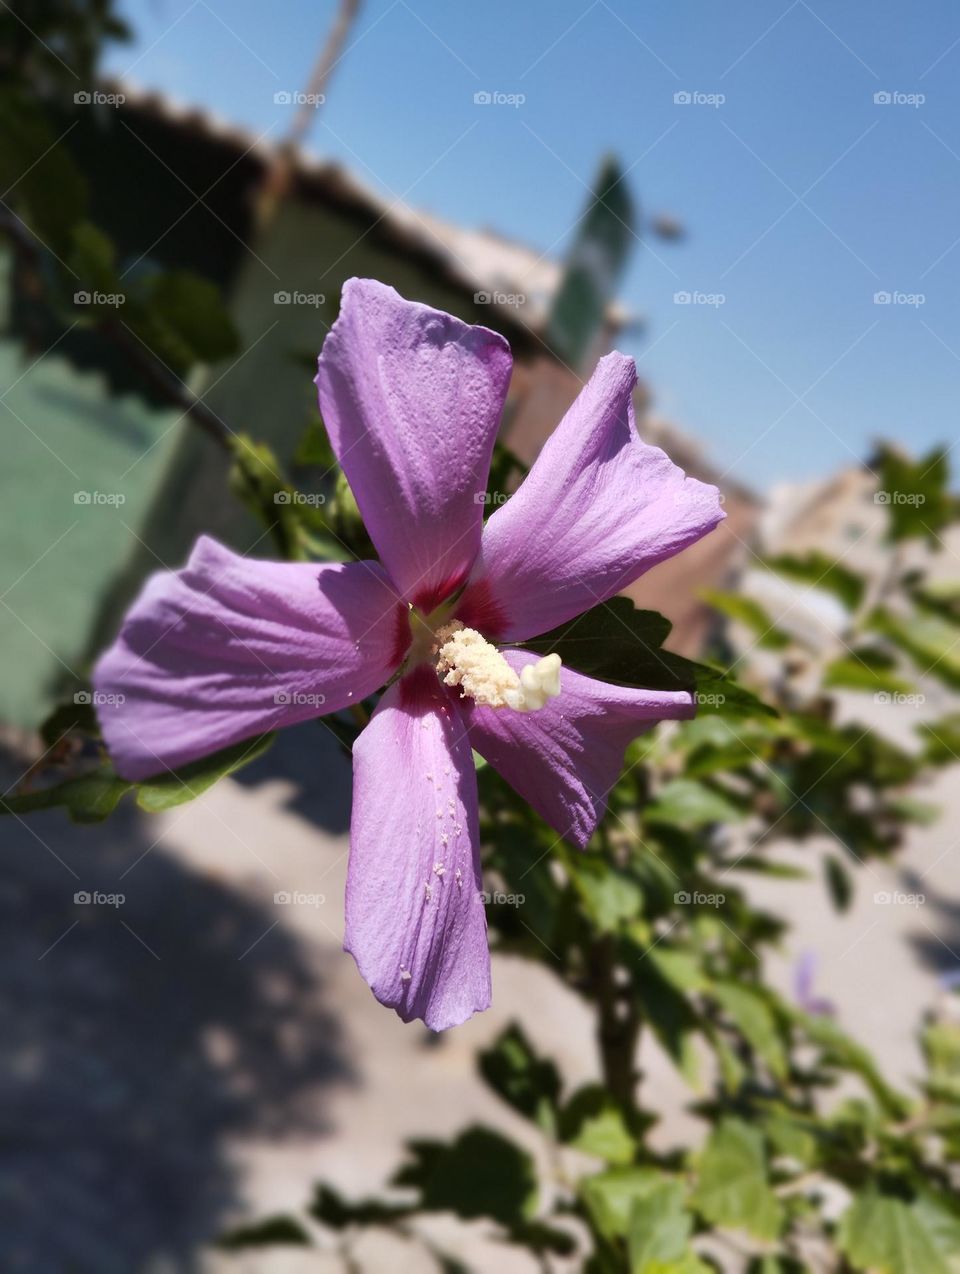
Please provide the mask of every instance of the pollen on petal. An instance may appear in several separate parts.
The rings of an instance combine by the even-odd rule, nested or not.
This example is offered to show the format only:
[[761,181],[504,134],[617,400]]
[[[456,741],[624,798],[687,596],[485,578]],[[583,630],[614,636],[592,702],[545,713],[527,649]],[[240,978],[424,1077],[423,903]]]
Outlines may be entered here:
[[499,708],[507,707],[519,711],[535,711],[560,694],[561,657],[555,653],[546,656],[533,665],[526,666],[518,676],[497,648],[486,640],[478,631],[464,626],[461,621],[455,620],[437,631],[437,673],[446,685],[460,688],[461,696],[472,698],[478,705]]
[[446,685],[460,688],[462,696],[470,697],[479,705],[493,707],[507,706],[506,691],[519,689],[520,680],[497,649],[474,629],[464,627],[460,621],[454,621],[437,632],[438,650],[437,672]]

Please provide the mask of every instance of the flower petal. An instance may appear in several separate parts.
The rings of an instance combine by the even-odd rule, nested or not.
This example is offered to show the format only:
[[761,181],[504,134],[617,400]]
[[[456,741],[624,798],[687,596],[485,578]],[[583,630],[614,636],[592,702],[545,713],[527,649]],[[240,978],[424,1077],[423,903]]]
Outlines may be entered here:
[[[606,797],[621,773],[626,745],[664,719],[687,719],[695,716],[695,702],[689,692],[630,689],[597,681],[566,668],[560,669],[561,693],[540,710],[524,713],[476,706],[465,699],[461,705],[472,745],[559,834],[583,849],[606,809]],[[503,655],[518,674],[525,665],[537,662],[537,654],[506,650]]]
[[241,740],[358,702],[385,682],[401,660],[410,636],[406,611],[378,563],[329,564],[280,563],[242,558],[209,537],[200,537],[185,568],[152,576],[127,614],[115,643],[99,659],[93,679],[102,731],[119,774],[134,780],[185,764]]
[[455,702],[444,692],[432,670],[421,667],[388,690],[354,747],[354,791],[347,890],[345,945],[379,1001],[393,1008],[405,1022],[421,1017],[433,1031],[455,1026],[490,1004],[490,972],[478,850],[477,786],[470,744]]
[[316,380],[324,422],[376,549],[403,597],[428,611],[465,580],[479,547],[485,489],[492,449],[511,373],[510,349],[503,337],[482,327],[468,325],[440,311],[402,299],[394,289],[371,280],[350,279],[344,285],[340,315],[324,342]]
[[544,632],[623,590],[647,570],[710,532],[724,516],[716,488],[685,476],[660,449],[643,443],[637,433],[631,395],[637,379],[633,360],[615,352],[601,359],[594,373],[544,447],[518,491],[486,522],[480,554],[458,612],[468,624],[474,614],[482,617],[487,633],[503,640],[521,640]]

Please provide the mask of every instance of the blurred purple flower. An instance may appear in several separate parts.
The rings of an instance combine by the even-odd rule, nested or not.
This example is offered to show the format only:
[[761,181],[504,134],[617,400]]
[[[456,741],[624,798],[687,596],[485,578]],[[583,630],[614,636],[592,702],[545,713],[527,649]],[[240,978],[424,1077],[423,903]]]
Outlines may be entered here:
[[542,633],[616,594],[650,568],[702,537],[723,518],[717,489],[686,477],[663,452],[639,440],[630,397],[636,381],[634,361],[616,352],[604,358],[548,442],[519,490],[483,525],[484,496],[491,454],[511,373],[510,349],[500,335],[413,302],[376,281],[347,281],[340,315],[324,344],[316,380],[324,422],[381,561],[325,565],[250,561],[203,536],[183,569],[150,578],[94,673],[101,709],[103,733],[120,775],[138,780],[280,726],[344,709],[391,682],[354,747],[354,789],[344,942],[376,996],[406,1020],[420,1018],[437,1031],[461,1022],[490,1003],[490,976],[478,849],[477,785],[471,749],[481,753],[558,832],[582,848],[602,815],[628,743],[659,720],[694,715],[690,693],[621,688],[560,668],[560,659],[500,648]]
[[802,1010],[811,1015],[833,1017],[836,1013],[836,1006],[832,1001],[815,995],[813,988],[818,965],[818,957],[813,950],[804,950],[794,966],[794,997]]

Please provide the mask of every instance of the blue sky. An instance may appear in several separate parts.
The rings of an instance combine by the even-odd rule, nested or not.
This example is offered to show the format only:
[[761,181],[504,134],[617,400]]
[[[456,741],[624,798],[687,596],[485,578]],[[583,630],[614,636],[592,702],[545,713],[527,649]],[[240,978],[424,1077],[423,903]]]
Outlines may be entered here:
[[[960,7],[948,0],[813,0],[657,0],[452,3],[447,0],[366,0],[310,140],[315,151],[341,159],[382,192],[468,225],[486,226],[562,255],[603,151],[614,151],[628,169],[631,191],[646,213],[670,212],[688,229],[685,242],[637,245],[620,295],[647,323],[642,337],[624,343],[652,385],[659,410],[702,440],[719,466],[756,485],[820,475],[862,457],[877,436],[897,437],[915,450],[955,438],[960,364]],[[302,88],[334,12],[334,0],[128,0],[123,7],[138,41],[112,51],[107,68],[261,131],[282,132],[290,118],[273,93]],[[482,89],[526,96],[522,106],[476,107],[472,95]],[[677,291],[722,294],[722,305],[676,305]],[[721,104],[674,102],[677,92],[724,97]],[[878,291],[898,297],[891,305],[875,304]]]

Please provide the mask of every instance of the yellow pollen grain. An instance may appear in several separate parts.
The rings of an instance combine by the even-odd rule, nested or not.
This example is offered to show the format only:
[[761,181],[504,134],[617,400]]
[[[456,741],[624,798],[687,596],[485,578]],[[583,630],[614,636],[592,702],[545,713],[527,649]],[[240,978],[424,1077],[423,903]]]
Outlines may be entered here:
[[438,650],[437,671],[446,685],[460,688],[462,696],[471,698],[480,706],[503,707],[508,705],[507,692],[519,690],[520,679],[497,649],[485,640],[478,631],[464,626],[458,621],[454,621],[437,632]]

